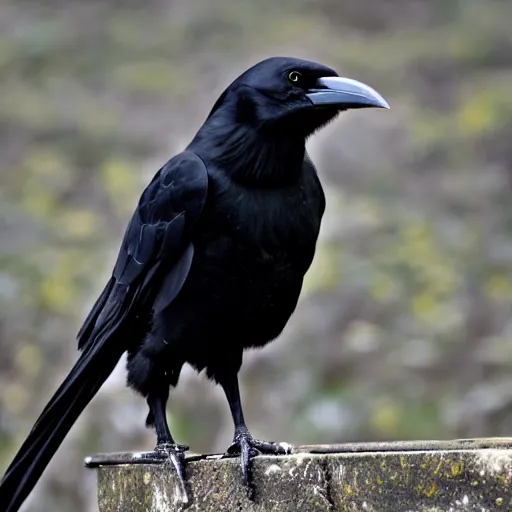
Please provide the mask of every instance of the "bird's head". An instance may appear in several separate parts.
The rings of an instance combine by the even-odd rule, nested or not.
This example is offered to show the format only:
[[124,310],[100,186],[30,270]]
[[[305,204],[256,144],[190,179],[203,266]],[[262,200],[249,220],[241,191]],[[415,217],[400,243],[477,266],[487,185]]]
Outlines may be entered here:
[[340,77],[334,70],[321,64],[300,59],[283,57],[272,57],[253,66],[232,82],[217,101],[209,116],[220,109],[231,113],[237,123],[251,125],[262,130],[279,131],[283,130],[306,137],[336,117],[339,112],[350,109],[374,107],[388,109],[389,105],[381,95],[366,84],[352,79]]

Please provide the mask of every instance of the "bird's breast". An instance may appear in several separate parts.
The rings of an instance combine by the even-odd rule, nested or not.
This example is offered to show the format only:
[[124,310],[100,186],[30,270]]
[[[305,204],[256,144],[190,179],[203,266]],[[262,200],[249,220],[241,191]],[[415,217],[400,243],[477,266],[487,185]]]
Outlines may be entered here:
[[318,206],[302,197],[300,189],[273,193],[268,191],[240,193],[232,196],[229,202],[223,197],[211,207],[206,217],[207,223],[195,243],[194,273],[208,288],[208,293],[220,301],[228,303],[243,316],[244,311],[249,317],[257,319],[271,308],[292,312],[299,295],[304,275],[312,262],[320,225],[320,216]]
[[193,321],[190,330],[208,328],[209,336],[224,340],[244,339],[245,346],[259,346],[268,342],[281,332],[297,304],[304,276],[313,259],[324,205],[322,191],[314,180],[310,183],[298,182],[295,186],[283,189],[255,190],[214,182],[209,184],[209,197],[201,225],[194,238],[194,257],[191,270],[180,297],[183,306],[179,311],[194,312],[193,317],[201,320],[201,327]]

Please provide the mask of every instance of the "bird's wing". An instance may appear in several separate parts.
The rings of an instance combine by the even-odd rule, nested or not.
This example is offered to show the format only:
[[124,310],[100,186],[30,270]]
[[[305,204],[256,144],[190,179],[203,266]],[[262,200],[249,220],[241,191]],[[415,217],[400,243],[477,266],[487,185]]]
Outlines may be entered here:
[[91,311],[78,335],[80,349],[102,342],[121,327],[126,328],[132,335],[136,317],[142,320],[153,312],[162,310],[176,297],[187,277],[193,257],[192,233],[201,215],[207,197],[208,177],[205,165],[198,156],[190,152],[183,152],[170,160],[160,169],[143,193],[135,212],[127,228],[111,278]]

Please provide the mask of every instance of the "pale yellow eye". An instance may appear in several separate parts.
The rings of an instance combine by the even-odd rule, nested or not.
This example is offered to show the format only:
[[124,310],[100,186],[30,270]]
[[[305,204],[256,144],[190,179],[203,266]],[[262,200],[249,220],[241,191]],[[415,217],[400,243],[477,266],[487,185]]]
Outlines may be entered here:
[[300,81],[302,74],[297,71],[291,71],[288,76],[289,81],[293,83],[297,83]]

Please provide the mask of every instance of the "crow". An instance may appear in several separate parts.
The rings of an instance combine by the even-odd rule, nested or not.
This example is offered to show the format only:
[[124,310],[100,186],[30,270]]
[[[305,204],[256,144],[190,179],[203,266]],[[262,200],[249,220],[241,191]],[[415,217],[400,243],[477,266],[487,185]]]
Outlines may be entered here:
[[167,424],[166,409],[170,388],[177,385],[182,367],[187,363],[223,387],[235,426],[234,439],[226,454],[240,456],[243,482],[250,489],[250,462],[257,453],[282,454],[287,445],[253,439],[244,420],[238,382],[244,349],[263,346],[279,336],[296,307],[305,274],[313,259],[326,199],[315,168],[305,149],[306,139],[345,110],[369,107],[390,108],[382,96],[360,81],[340,77],[328,66],[296,58],[272,57],[250,67],[224,90],[188,147],[163,165],[143,192],[127,227],[112,275],[78,333],[79,359],[44,409],[0,482],[0,511],[16,512],[25,500],[75,421],[109,376],[123,354],[127,353],[128,385],[146,398],[149,409],[146,424],[156,429],[157,443],[155,451],[173,462],[182,486],[182,501],[187,502],[183,454],[189,447],[175,443]]

